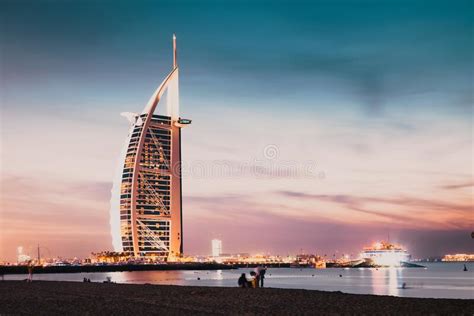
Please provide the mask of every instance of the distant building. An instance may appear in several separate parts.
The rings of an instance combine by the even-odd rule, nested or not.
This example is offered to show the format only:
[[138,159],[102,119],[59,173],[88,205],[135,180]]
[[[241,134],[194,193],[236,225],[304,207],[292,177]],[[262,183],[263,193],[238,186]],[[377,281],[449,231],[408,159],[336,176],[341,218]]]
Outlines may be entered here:
[[219,257],[222,253],[222,241],[217,239],[213,239],[211,243],[212,243],[212,256],[215,257]]
[[[143,258],[159,260],[175,260],[183,253],[182,218],[181,163],[181,129],[192,121],[179,118],[179,95],[178,68],[176,54],[176,37],[173,35],[173,66],[171,71],[163,81],[152,96],[141,114],[127,113],[122,113],[131,123],[129,134],[122,153],[119,177],[114,182],[111,204],[111,224],[114,248],[116,252],[123,252],[136,258]],[[161,110],[161,115],[156,114],[160,100],[166,91],[166,108]]]
[[30,261],[31,259],[31,257],[26,254],[23,253],[23,248],[24,247],[20,246],[17,249],[17,262],[20,263],[25,263]]
[[111,263],[128,262],[129,258],[129,254],[122,252],[118,252],[102,251],[104,252],[92,253],[91,254],[91,258],[88,260],[92,263]]
[[474,254],[448,254],[443,257],[442,261],[451,262],[453,261],[462,262],[474,261]]

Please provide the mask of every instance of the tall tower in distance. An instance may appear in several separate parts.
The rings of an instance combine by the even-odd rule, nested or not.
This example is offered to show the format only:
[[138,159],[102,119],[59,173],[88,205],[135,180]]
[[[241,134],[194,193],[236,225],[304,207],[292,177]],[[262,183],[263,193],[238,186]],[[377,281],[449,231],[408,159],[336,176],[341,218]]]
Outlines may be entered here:
[[222,241],[217,239],[213,239],[211,242],[212,246],[212,256],[215,257],[219,257],[222,253]]
[[[111,222],[113,242],[116,251],[123,251],[136,258],[147,258],[171,261],[183,254],[182,208],[181,147],[181,129],[191,123],[191,120],[181,119],[179,115],[179,70],[177,58],[176,36],[173,34],[173,65],[171,70],[153,94],[141,114],[129,113],[122,113],[131,123],[129,133],[124,147],[122,151],[120,171],[112,189],[111,212]],[[164,102],[159,103],[162,98],[166,100],[165,104],[158,109]],[[154,114],[159,110],[161,114]]]

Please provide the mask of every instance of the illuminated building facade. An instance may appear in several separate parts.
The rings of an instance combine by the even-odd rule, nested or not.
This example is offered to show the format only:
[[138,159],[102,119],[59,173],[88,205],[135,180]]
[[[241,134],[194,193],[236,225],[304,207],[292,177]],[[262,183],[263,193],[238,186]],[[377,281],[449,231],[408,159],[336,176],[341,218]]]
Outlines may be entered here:
[[459,262],[474,262],[474,254],[456,254],[450,255],[452,254],[446,254],[442,259],[442,261],[450,262],[454,261]]
[[[129,134],[120,159],[120,176],[114,183],[111,205],[111,222],[114,247],[116,251],[122,251],[132,256],[168,260],[179,257],[183,251],[182,216],[181,151],[181,129],[192,121],[179,118],[179,69],[177,63],[176,37],[173,35],[173,68],[154,93],[141,114],[127,113],[122,113],[131,123]],[[166,101],[163,114],[155,114],[161,99],[166,97]]]
[[222,253],[222,241],[217,239],[213,239],[211,242],[212,246],[212,256],[215,257],[219,257]]

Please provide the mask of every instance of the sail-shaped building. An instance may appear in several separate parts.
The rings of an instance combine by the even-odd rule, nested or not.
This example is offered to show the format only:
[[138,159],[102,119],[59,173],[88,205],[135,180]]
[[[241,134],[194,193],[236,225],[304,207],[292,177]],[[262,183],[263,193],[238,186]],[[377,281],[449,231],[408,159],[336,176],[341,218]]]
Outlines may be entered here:
[[[179,70],[177,62],[176,36],[173,34],[173,66],[170,72],[156,90],[141,114],[121,113],[131,121],[129,133],[123,148],[117,177],[112,190],[111,211],[111,222],[114,250],[124,252],[134,257],[151,258],[161,260],[172,260],[180,256],[183,250],[182,213],[181,143],[181,129],[192,122],[188,120],[179,117]],[[161,98],[167,101],[160,103]]]

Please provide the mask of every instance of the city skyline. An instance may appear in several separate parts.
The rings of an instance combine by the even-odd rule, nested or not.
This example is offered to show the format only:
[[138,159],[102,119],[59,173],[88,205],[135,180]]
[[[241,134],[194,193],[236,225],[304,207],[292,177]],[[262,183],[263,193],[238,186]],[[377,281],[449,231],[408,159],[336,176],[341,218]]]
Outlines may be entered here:
[[214,2],[188,3],[144,2],[140,5],[39,1],[29,3],[30,11],[13,2],[2,3],[2,48],[1,177],[0,260],[14,260],[18,246],[35,247],[38,243],[50,249],[51,255],[84,257],[94,251],[113,250],[109,224],[109,202],[117,159],[127,131],[127,123],[119,113],[140,110],[169,69],[169,35],[175,32],[180,40],[181,102],[185,115],[193,118],[193,132],[183,138],[183,205],[185,254],[208,253],[209,241],[216,236],[225,243],[226,252],[267,252],[283,254],[299,251],[326,253],[352,253],[373,241],[389,238],[406,246],[415,258],[472,250],[473,205],[472,66],[472,5],[468,0],[452,3],[415,1],[392,10],[390,3],[367,7],[346,2],[277,2],[269,12],[264,1],[251,5],[246,2],[232,3],[233,10]]

